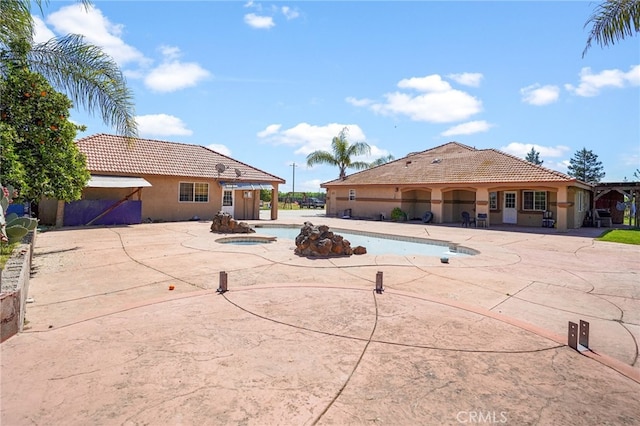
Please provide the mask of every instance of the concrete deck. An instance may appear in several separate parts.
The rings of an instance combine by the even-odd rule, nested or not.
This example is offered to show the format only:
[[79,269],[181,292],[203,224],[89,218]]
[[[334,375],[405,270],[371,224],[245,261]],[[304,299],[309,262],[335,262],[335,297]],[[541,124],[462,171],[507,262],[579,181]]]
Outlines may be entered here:
[[[490,228],[480,229],[406,223],[374,222],[325,218],[315,210],[281,211],[279,221],[252,222],[264,225],[311,222],[337,228],[378,232],[454,242],[481,252],[475,257],[451,258],[449,264],[421,256],[367,255],[333,259],[308,259],[295,256],[290,240],[251,246],[222,245],[214,241],[221,236],[209,232],[210,222],[185,222],[102,228],[70,228],[38,234],[35,256],[25,331],[1,344],[1,425],[82,425],[363,424],[425,425],[470,423],[545,424],[638,424],[640,383],[637,341],[640,335],[640,247],[593,241],[602,229],[582,229],[560,234],[553,229]],[[591,352],[578,353],[566,346],[567,322],[589,321]],[[217,294],[220,270],[228,272],[228,293]],[[385,292],[374,292],[377,271],[383,271]]]

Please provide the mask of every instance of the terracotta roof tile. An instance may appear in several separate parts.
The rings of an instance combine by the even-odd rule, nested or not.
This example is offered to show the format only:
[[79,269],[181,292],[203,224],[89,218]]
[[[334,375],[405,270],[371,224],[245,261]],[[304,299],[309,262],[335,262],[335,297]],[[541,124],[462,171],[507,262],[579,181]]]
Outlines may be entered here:
[[[203,146],[146,139],[134,139],[130,142],[126,137],[106,134],[96,134],[76,141],[78,148],[86,155],[89,172],[119,174],[160,175],[191,177],[198,177],[250,182],[274,182],[285,183],[283,179],[211,150]],[[226,169],[220,174],[215,166],[222,163]]]
[[519,158],[494,149],[477,149],[455,142],[451,142],[440,146],[420,152],[410,154],[405,157],[374,168],[355,173],[348,176],[343,181],[339,179],[322,184],[330,186],[336,185],[399,184],[431,184],[464,183],[481,183],[490,182],[494,183],[549,182],[576,181],[573,177],[529,162]]

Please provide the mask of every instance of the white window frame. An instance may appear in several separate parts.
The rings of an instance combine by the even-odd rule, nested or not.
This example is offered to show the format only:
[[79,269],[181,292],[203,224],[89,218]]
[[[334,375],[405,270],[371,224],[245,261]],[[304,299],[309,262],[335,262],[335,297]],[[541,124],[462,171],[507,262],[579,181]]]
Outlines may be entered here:
[[349,201],[355,201],[356,199],[356,190],[354,189],[349,189]]
[[233,205],[233,190],[225,190],[227,189],[223,190],[223,199],[222,203],[224,207],[232,207]]
[[489,209],[492,210],[498,210],[498,196],[497,192],[489,192]]
[[584,192],[580,190],[576,193],[576,203],[578,208],[578,212],[583,212],[584,210]]
[[[547,211],[547,191],[523,190],[522,193],[522,211]],[[527,202],[527,193],[531,193],[531,197],[532,206],[528,209],[525,203]],[[539,195],[543,194],[543,205],[539,204],[541,200],[536,196],[541,196]]]
[[[179,203],[209,203],[209,183],[205,182],[179,182],[178,199]],[[189,195],[189,199],[182,199],[183,197],[183,185],[190,185],[190,194],[184,193],[184,195]]]

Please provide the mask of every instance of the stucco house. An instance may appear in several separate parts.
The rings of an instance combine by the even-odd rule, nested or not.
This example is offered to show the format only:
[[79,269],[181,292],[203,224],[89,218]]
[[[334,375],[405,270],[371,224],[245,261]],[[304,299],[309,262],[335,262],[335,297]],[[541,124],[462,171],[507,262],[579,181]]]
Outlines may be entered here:
[[[82,195],[82,200],[69,203],[60,203],[56,200],[45,200],[39,205],[41,222],[71,225],[138,223],[142,221],[178,221],[198,218],[210,220],[218,211],[228,212],[237,220],[260,219],[260,190],[267,189],[271,191],[272,199],[277,201],[279,184],[284,184],[285,180],[202,146],[147,139],[127,139],[126,137],[106,134],[97,134],[76,141],[78,148],[85,154],[91,178]],[[277,202],[272,202],[271,219],[277,219]]]
[[383,217],[389,218],[392,210],[397,207],[403,210],[409,218],[423,218],[426,212],[431,212],[433,223],[453,223],[461,221],[462,212],[469,212],[471,216],[486,215],[486,224],[510,224],[539,227],[545,224],[555,226],[559,230],[581,227],[585,216],[590,209],[593,187],[565,174],[543,167],[494,149],[477,149],[455,142],[452,142],[420,152],[410,154],[405,157],[374,168],[348,175],[345,179],[338,179],[321,184],[327,191],[327,214],[339,216],[349,212],[351,216],[376,219]]

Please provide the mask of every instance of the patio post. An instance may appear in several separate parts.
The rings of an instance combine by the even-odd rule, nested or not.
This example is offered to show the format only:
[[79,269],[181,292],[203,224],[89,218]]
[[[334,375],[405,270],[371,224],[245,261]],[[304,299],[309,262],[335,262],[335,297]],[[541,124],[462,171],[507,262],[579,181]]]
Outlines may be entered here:
[[433,223],[443,223],[443,199],[442,190],[439,188],[433,188],[431,194],[431,208],[433,215]]
[[557,219],[556,226],[558,231],[562,232],[566,232],[568,228],[568,209],[574,204],[568,201],[568,190],[566,186],[558,188],[557,199]]

